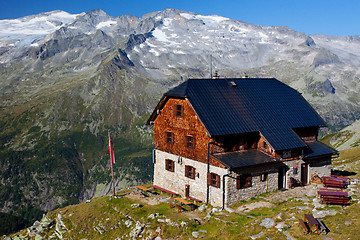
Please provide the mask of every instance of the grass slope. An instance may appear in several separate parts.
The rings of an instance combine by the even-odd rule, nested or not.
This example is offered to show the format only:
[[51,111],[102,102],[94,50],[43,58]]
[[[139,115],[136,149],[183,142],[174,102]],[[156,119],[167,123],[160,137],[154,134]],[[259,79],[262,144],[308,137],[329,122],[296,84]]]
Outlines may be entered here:
[[[61,235],[66,239],[130,239],[137,225],[144,229],[138,239],[154,239],[157,235],[164,239],[194,239],[193,232],[197,232],[202,239],[247,239],[256,234],[264,234],[257,239],[287,239],[284,233],[273,227],[267,229],[258,225],[266,218],[273,218],[276,224],[284,221],[288,226],[285,231],[296,239],[323,239],[324,235],[305,235],[298,223],[298,218],[303,218],[304,214],[312,213],[312,199],[304,200],[300,197],[290,197],[281,201],[271,201],[272,197],[281,194],[281,192],[267,193],[248,201],[235,204],[231,208],[236,209],[242,206],[247,206],[251,203],[260,203],[267,200],[272,206],[257,208],[239,213],[235,212],[231,213],[226,211],[216,212],[209,217],[210,206],[203,212],[198,211],[178,213],[175,208],[170,208],[168,203],[158,202],[154,204],[151,199],[166,199],[171,197],[166,194],[161,194],[155,197],[145,198],[135,194],[136,189],[129,189],[117,193],[119,199],[108,196],[95,198],[90,202],[65,207],[48,213],[47,217],[55,220],[60,212],[66,227]],[[360,221],[359,184],[356,189],[352,188],[353,196],[350,206],[343,208],[339,206],[325,206],[319,210],[336,211],[337,215],[329,215],[321,219],[330,230],[327,236],[330,239],[359,239],[358,232],[360,228]],[[359,158],[360,148],[340,152],[341,157],[333,162],[335,169],[345,165],[350,166],[356,177],[360,174],[360,165]],[[47,238],[55,234],[56,224],[40,233]],[[26,235],[28,231],[24,230],[15,235]],[[278,218],[280,213],[284,216],[282,219]]]

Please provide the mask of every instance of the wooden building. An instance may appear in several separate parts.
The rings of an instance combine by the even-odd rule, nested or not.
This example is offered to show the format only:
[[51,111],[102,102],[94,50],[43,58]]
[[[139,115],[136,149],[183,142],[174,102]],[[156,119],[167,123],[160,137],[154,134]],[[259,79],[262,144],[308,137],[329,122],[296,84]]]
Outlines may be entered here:
[[207,202],[215,206],[226,206],[241,200],[245,200],[266,192],[284,188],[289,188],[291,180],[295,179],[307,185],[311,174],[315,173],[320,176],[329,175],[331,170],[331,157],[338,152],[318,141],[318,128],[326,126],[325,122],[297,91],[275,79],[241,78],[243,79],[190,79],[165,93],[150,117],[147,124],[153,124],[154,142],[154,184],[160,187],[187,197]]

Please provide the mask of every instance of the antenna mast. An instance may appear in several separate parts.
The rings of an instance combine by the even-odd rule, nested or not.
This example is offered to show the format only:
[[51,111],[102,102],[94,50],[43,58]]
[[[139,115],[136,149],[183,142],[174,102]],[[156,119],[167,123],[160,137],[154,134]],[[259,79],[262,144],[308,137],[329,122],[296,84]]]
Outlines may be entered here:
[[210,77],[212,80],[213,75],[212,77],[212,55],[210,55]]

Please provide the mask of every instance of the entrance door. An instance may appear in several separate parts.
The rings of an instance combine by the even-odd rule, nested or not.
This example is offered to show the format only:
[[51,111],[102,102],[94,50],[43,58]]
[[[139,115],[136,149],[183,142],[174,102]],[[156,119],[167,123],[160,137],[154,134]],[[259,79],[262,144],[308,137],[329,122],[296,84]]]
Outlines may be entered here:
[[286,187],[285,186],[286,180],[285,182],[286,167],[284,166],[279,168],[278,179],[278,189],[282,189]]
[[304,164],[306,163],[302,164],[301,165],[301,181],[304,185],[308,184],[308,164]]
[[190,192],[190,185],[185,185],[185,196],[188,197],[191,195],[189,194]]

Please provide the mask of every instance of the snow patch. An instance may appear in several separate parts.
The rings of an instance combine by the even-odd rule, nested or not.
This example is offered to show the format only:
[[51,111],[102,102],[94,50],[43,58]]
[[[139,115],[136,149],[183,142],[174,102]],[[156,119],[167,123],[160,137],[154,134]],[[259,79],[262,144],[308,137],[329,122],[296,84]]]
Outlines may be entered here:
[[165,18],[163,22],[164,26],[168,27],[171,23],[173,20],[174,19],[166,18]]
[[110,20],[108,21],[102,22],[98,24],[97,23],[96,29],[100,29],[105,27],[109,27],[118,23],[115,21]]
[[180,13],[180,16],[184,18],[189,20],[195,18],[195,15],[194,14],[184,13]]
[[36,15],[28,16],[16,19],[10,19],[0,20],[0,36],[2,41],[13,41],[19,40],[14,46],[23,46],[30,45],[34,42],[45,38],[49,34],[59,29],[69,23],[73,22],[80,14],[70,14],[66,12],[60,11],[54,11],[52,12],[43,13]]
[[153,49],[152,49],[148,51],[152,53],[156,56],[159,56],[161,54],[159,52]]
[[164,32],[158,28],[156,29],[152,32],[152,35],[160,41],[163,42],[169,42],[168,38]]
[[186,53],[180,50],[173,50],[173,53],[178,54],[186,54]]
[[220,22],[229,20],[229,18],[221,17],[223,16],[213,15],[197,15],[186,13],[180,13],[180,15],[184,18],[189,20],[193,19],[197,19],[202,20],[206,23],[207,22],[213,22],[220,23]]

